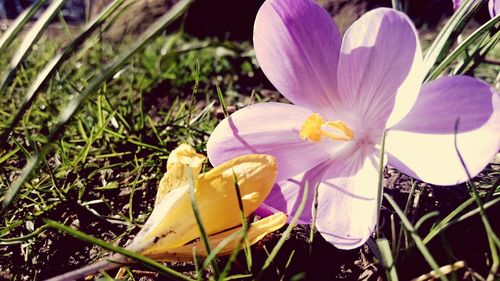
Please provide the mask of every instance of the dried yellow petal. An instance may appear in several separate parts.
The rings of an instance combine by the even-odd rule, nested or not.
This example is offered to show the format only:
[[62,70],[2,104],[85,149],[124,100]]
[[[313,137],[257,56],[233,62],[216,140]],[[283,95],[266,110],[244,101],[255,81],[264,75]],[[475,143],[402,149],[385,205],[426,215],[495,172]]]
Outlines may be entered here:
[[167,170],[160,182],[155,202],[155,206],[173,189],[181,187],[188,183],[188,178],[185,171],[185,167],[187,166],[191,168],[194,177],[197,178],[202,168],[203,162],[207,159],[203,154],[198,154],[194,148],[186,144],[182,144],[172,151],[167,161]]
[[[279,212],[254,222],[250,224],[247,234],[248,241],[248,245],[252,245],[259,241],[268,234],[280,228],[287,223],[287,218],[286,214]],[[179,247],[162,251],[150,251],[147,255],[155,260],[166,261],[191,261],[193,258],[193,247],[195,247],[197,255],[204,257],[207,255],[205,247],[201,240],[196,241],[180,247]],[[209,242],[213,250],[220,243],[235,232],[242,231],[242,226],[210,236],[209,237]],[[236,236],[236,239],[232,240],[221,249],[218,253],[218,255],[227,255],[233,252],[238,245],[241,236]]]

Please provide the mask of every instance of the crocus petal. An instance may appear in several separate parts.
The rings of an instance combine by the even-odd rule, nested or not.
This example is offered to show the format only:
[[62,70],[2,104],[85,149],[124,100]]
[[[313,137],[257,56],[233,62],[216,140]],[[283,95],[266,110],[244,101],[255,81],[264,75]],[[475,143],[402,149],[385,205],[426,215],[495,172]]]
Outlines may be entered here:
[[324,115],[330,112],[330,105],[334,103],[333,94],[337,91],[336,84],[336,72],[341,41],[341,35],[328,13],[314,2],[309,0],[268,0],[261,7],[255,20],[253,41],[257,59],[267,77],[282,94],[295,104],[309,108]]
[[173,189],[181,187],[188,184],[188,177],[186,173],[185,166],[190,167],[194,178],[197,178],[201,170],[203,164],[206,159],[205,155],[198,154],[194,148],[186,144],[181,144],[171,152],[167,161],[167,171],[162,178],[160,182],[156,197],[155,206]]
[[210,162],[215,166],[227,160],[237,156],[252,153],[259,153],[272,155],[277,159],[279,166],[278,177],[279,181],[295,176],[312,168],[328,159],[338,146],[344,143],[327,139],[317,143],[313,143],[301,139],[299,132],[303,123],[312,112],[305,108],[289,104],[273,103],[260,103],[239,110],[218,124],[207,143],[207,151]]
[[[500,99],[490,86],[474,78],[463,76],[456,76],[442,78],[428,83],[424,86],[412,111],[400,122],[390,129],[386,139],[386,150],[389,155],[389,164],[409,175],[429,183],[441,185],[453,185],[468,180],[468,176],[459,156],[463,158],[464,163],[470,176],[474,177],[487,165],[499,148],[500,140]],[[457,143],[455,147],[455,136]]]
[[495,17],[498,13],[500,10],[500,1],[496,0],[490,0],[488,4],[489,14],[490,12],[491,17]]
[[[251,223],[247,233],[248,245],[252,245],[259,241],[268,234],[279,229],[285,225],[287,221],[287,216],[283,213],[279,212]],[[150,252],[148,256],[156,260],[173,262],[172,261],[193,261],[193,248],[196,248],[196,255],[204,257],[206,256],[206,248],[201,240],[196,240],[195,242],[179,247],[170,249],[163,252]],[[240,241],[241,235],[237,235],[234,239],[223,241],[227,238],[237,232],[243,231],[241,226],[208,237],[209,242],[213,251],[222,243],[228,243],[224,245],[216,255],[229,255],[236,249]]]
[[373,230],[376,223],[376,216],[378,209],[377,197],[378,183],[378,170],[379,162],[377,154],[373,152],[368,153],[358,150],[348,157],[344,159],[340,158],[332,163],[329,170],[325,173],[325,178],[318,188],[318,204],[316,225],[318,230],[325,239],[339,249],[352,249],[360,246],[366,242]]
[[[378,133],[384,128],[390,115],[394,111],[393,122],[402,117],[411,107],[416,97],[422,77],[422,59],[416,31],[414,26],[406,15],[393,9],[379,8],[366,13],[350,27],[344,36],[342,45],[338,71],[339,103],[335,111],[345,111],[345,121],[356,131],[369,134],[371,132],[364,132],[363,129]],[[397,99],[398,107],[394,108]]]
[[310,224],[312,221],[312,210],[314,198],[314,194],[315,186],[320,183],[326,168],[329,167],[328,161],[317,166],[306,172],[292,178],[280,182],[275,185],[266,199],[260,207],[256,211],[257,214],[262,215],[267,215],[279,211],[283,212],[289,215],[289,220],[294,217],[301,202],[306,182],[308,186],[308,191],[306,204],[299,217],[298,224]]
[[[236,196],[235,178],[239,186],[245,214],[246,217],[258,207],[268,195],[275,181],[277,173],[277,164],[275,158],[268,155],[252,154],[238,157],[228,161],[201,175],[196,180],[195,187],[196,202],[205,230],[208,235],[216,233],[241,224],[241,217],[238,200]],[[167,249],[178,247],[183,245],[199,236],[199,229],[192,209],[190,196],[188,192],[188,185],[170,191],[166,196],[154,209],[150,217],[130,247],[130,249],[144,253],[161,252]]]

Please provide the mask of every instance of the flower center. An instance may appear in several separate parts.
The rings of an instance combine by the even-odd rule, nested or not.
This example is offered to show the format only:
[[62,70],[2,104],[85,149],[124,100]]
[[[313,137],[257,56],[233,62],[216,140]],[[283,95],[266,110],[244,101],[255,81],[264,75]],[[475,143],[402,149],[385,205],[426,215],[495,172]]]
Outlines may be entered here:
[[307,140],[311,142],[320,142],[322,137],[326,137],[335,140],[347,141],[352,140],[354,136],[352,130],[343,122],[339,120],[337,121],[326,121],[317,113],[313,113],[308,117],[302,125],[300,132],[300,136],[303,140]]

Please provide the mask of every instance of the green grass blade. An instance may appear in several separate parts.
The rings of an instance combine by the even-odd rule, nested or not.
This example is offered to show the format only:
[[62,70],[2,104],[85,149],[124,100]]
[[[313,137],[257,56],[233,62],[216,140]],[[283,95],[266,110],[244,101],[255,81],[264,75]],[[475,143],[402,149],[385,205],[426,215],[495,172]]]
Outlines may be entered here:
[[485,1],[481,0],[466,0],[451,17],[428,49],[424,59],[424,66],[428,74],[436,63],[441,61],[446,54],[449,48],[468,22],[479,8]]
[[29,8],[22,12],[16,19],[9,27],[5,32],[0,39],[0,54],[4,54],[12,42],[16,39],[18,35],[29,20],[31,20],[41,7],[47,0],[39,0]]
[[[164,266],[160,263],[134,252],[121,247],[110,244],[105,241],[93,237],[53,220],[45,219],[45,222],[47,226],[54,228],[71,235],[79,239],[101,247],[119,254],[125,257],[131,258],[160,273],[175,280],[182,280],[191,281],[193,280],[176,271]],[[116,267],[120,264],[111,264],[109,260],[105,260],[89,266],[94,271],[86,273],[89,274],[99,271],[98,265],[102,267],[105,264],[110,264]],[[77,276],[65,276],[64,279],[53,279],[56,280],[72,280],[78,278]]]
[[47,83],[60,68],[63,63],[89,38],[90,34],[102,25],[105,21],[116,9],[122,5],[125,0],[115,0],[104,9],[93,21],[86,25],[81,33],[67,46],[60,52],[52,58],[37,76],[26,94],[23,102],[13,118],[9,123],[8,127],[4,131],[0,137],[0,143],[5,143],[8,136],[21,119],[25,113],[29,108],[37,96],[39,92],[43,91]]
[[[437,211],[432,211],[428,213],[427,213],[420,218],[415,224],[415,229],[418,230],[423,224],[425,222],[429,219],[431,218],[439,215],[439,212]],[[424,243],[425,245],[425,242]]]
[[240,230],[233,233],[221,241],[211,252],[206,258],[203,263],[202,267],[203,269],[209,266],[212,261],[212,260],[216,258],[218,253],[227,245],[240,236],[242,236],[243,232],[244,231]]
[[223,111],[223,113],[226,118],[229,117],[229,113],[228,112],[226,103],[224,97],[220,88],[219,85],[216,85],[216,90],[219,101]]
[[[189,189],[189,193],[192,207],[193,211],[200,233],[200,237],[205,247],[207,255],[211,255],[211,248],[210,244],[208,240],[208,236],[205,230],[199,211],[196,200],[196,195],[194,179],[192,171],[187,165],[185,169],[188,177]],[[219,271],[217,263],[215,259],[211,259],[211,265],[215,278],[218,279],[219,275]]]
[[475,201],[478,206],[480,215],[486,232],[492,260],[492,264],[490,272],[486,280],[494,280],[499,266],[500,262],[498,255],[498,249],[500,249],[500,241],[498,237],[493,229],[487,216],[483,204],[477,191],[475,185],[472,181],[472,177],[469,171],[460,151],[458,147],[458,137],[457,139],[458,131],[459,121],[458,119],[455,125],[454,144],[455,150],[463,168],[467,175],[468,179],[467,184],[472,193],[472,197]]
[[386,274],[387,280],[392,281],[397,281],[398,279],[397,273],[394,260],[391,251],[389,244],[387,239],[383,238],[376,240],[376,243],[380,252],[380,256],[382,260],[382,264],[385,270]]
[[498,248],[491,237],[487,237],[489,238],[488,240],[491,253],[491,259],[492,259],[490,271],[487,278],[487,281],[493,281],[495,280],[498,273],[498,269],[500,264],[500,258],[498,254]]
[[32,232],[26,235],[18,237],[12,238],[0,238],[0,245],[6,245],[13,244],[22,243],[28,240],[37,236],[47,228],[49,226],[43,225]]
[[438,77],[446,68],[448,66],[461,54],[482,35],[491,30],[494,32],[499,28],[494,26],[500,21],[500,15],[498,15],[491,19],[476,30],[466,39],[457,46],[437,67],[433,69],[433,71],[426,77],[425,82],[432,80]]
[[[417,186],[415,182],[412,179],[412,185],[408,197],[407,201],[405,205],[404,214],[407,215],[409,211],[410,207],[410,205],[414,197],[416,186]],[[404,228],[400,228],[395,253],[395,259],[397,262],[399,255],[399,254],[401,247],[402,240],[404,232]]]
[[[247,263],[247,268],[250,272],[250,270],[252,266],[252,257],[251,250],[248,239],[247,235],[249,227],[246,219],[243,202],[242,203],[240,187],[238,183],[238,180],[233,170],[233,177],[234,181],[235,189],[237,196],[238,203],[242,225],[243,231],[243,238],[245,245],[244,249],[246,261]],[[227,267],[231,264],[229,263],[225,266]]]
[[25,36],[22,42],[17,51],[14,55],[11,61],[7,73],[3,77],[1,81],[0,88],[0,94],[4,94],[7,87],[15,75],[21,62],[24,61],[29,54],[32,46],[39,38],[52,19],[58,12],[66,0],[54,0],[50,5],[44,12]]
[[[469,171],[460,151],[458,147],[458,137],[457,139],[458,131],[459,121],[458,119],[455,125],[454,144],[455,150],[463,168],[467,175],[468,179],[467,185],[470,189],[472,193],[472,196],[476,202],[479,208],[480,215],[489,240],[490,238],[499,249],[500,247],[500,241],[494,231],[490,223],[485,211],[482,203],[479,197],[479,195],[475,187],[474,183],[472,183],[472,177]],[[493,255],[493,249],[492,252]]]
[[293,217],[288,226],[275,246],[265,261],[256,279],[256,280],[260,280],[265,271],[271,264],[281,248],[285,242],[288,238],[296,224],[306,204],[308,195],[309,184],[310,183],[306,182],[303,189],[301,201],[294,216]]
[[222,272],[217,280],[225,280],[228,273],[231,267],[235,260],[237,255],[241,249],[241,248],[245,243],[244,251],[247,264],[247,270],[250,271],[252,266],[252,262],[251,251],[247,235],[249,227],[246,220],[243,203],[241,199],[241,193],[240,189],[236,175],[233,170],[233,179],[235,187],[235,192],[236,192],[242,225],[242,230],[237,232],[241,232],[241,238],[238,243],[236,247],[231,254],[229,259],[224,268]]
[[389,202],[399,217],[403,225],[407,230],[410,234],[414,241],[417,247],[420,251],[424,258],[430,266],[437,274],[442,281],[446,281],[449,279],[444,275],[443,275],[438,265],[417,233],[415,229],[403,212],[392,198],[390,195],[384,194],[385,199]]
[[423,240],[424,244],[426,244],[430,241],[439,233],[450,225],[453,218],[455,217],[461,212],[474,202],[474,198],[470,198],[464,202],[456,208],[442,220],[431,230]]
[[233,251],[230,256],[228,261],[225,266],[222,272],[217,280],[222,281],[226,280],[226,277],[229,272],[230,269],[235,260],[237,255],[240,251],[242,246],[246,241],[246,230],[244,229],[239,233],[241,236],[241,238],[238,243],[237,246]]
[[471,51],[471,53],[453,70],[452,74],[454,75],[463,74],[470,71],[479,65],[484,59],[490,50],[495,47],[500,40],[500,36],[499,27],[495,27],[490,33],[494,34],[485,42],[482,42],[481,44]]
[[309,244],[308,248],[308,252],[309,256],[312,256],[313,244],[314,239],[314,235],[316,231],[317,210],[318,208],[318,193],[319,185],[316,185],[315,188],[313,205],[312,212],[312,221],[310,226],[310,230],[308,244]]
[[[84,103],[89,96],[97,91],[102,85],[105,82],[118,72],[134,54],[140,50],[152,39],[159,35],[176,19],[182,15],[193,2],[195,0],[181,0],[176,4],[166,13],[154,22],[152,26],[145,31],[131,48],[121,54],[118,58],[108,65],[103,73],[92,80],[89,85],[84,91],[68,104],[68,106],[60,113],[58,122],[49,135],[48,139],[48,143],[54,143],[61,133],[63,132],[66,125],[77,111],[82,103]],[[30,158],[22,170],[20,175],[13,183],[5,195],[2,204],[4,208],[8,207],[21,187],[29,177],[38,164],[51,149],[51,145],[45,145],[41,150]]]

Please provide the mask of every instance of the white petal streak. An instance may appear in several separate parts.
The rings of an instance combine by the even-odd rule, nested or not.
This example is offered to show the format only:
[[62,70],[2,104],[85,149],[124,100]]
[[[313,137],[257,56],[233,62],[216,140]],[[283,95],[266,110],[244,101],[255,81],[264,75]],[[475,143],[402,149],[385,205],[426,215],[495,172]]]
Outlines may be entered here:
[[343,249],[352,249],[360,246],[366,242],[373,230],[376,222],[378,207],[377,199],[378,181],[378,169],[379,163],[377,153],[374,148],[371,152],[365,153],[360,150],[352,154],[350,158],[343,159],[344,161],[335,161],[325,175],[325,180],[320,184],[318,192],[318,204],[317,227],[323,237],[338,248]]

